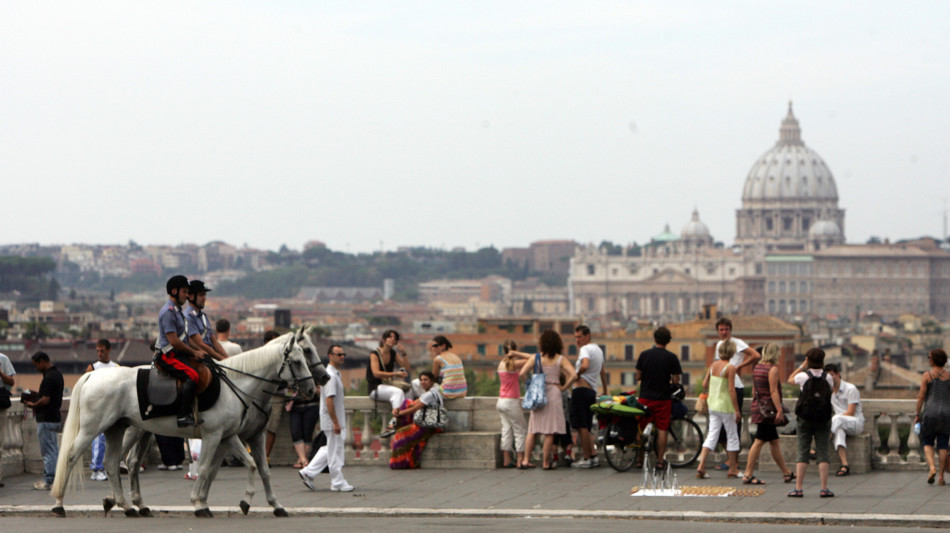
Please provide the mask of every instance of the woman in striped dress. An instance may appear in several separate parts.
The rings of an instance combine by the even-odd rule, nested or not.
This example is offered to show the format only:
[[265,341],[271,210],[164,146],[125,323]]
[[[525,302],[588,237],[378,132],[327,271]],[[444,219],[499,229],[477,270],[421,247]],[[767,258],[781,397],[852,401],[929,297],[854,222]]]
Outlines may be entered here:
[[445,399],[453,399],[466,397],[467,385],[461,358],[450,351],[452,344],[445,336],[440,335],[433,338],[432,343],[435,355],[433,362],[432,371],[441,384],[442,392]]

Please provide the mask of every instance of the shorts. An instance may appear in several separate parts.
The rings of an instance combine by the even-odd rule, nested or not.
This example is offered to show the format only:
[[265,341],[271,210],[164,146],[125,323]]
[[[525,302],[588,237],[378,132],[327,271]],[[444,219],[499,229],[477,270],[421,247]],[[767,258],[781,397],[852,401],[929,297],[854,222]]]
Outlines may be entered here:
[[934,447],[938,450],[946,450],[950,449],[950,434],[932,433],[934,434],[921,434],[921,444],[924,446],[929,446]]
[[817,463],[830,463],[831,435],[831,420],[820,422],[816,422],[805,420],[800,415],[797,419],[798,425],[797,435],[798,443],[798,452],[797,463],[808,463],[813,439],[817,457]]
[[672,400],[657,400],[641,398],[638,401],[649,409],[650,415],[641,417],[640,422],[641,428],[645,426],[652,421],[657,430],[668,431],[671,423],[672,405]]
[[590,408],[596,401],[596,392],[592,389],[584,387],[578,387],[573,389],[570,403],[571,407],[571,415],[570,419],[571,425],[574,429],[586,429],[590,430],[592,426],[593,413]]
[[758,423],[755,439],[766,442],[770,442],[778,439],[779,437],[776,426],[773,424],[763,423]]

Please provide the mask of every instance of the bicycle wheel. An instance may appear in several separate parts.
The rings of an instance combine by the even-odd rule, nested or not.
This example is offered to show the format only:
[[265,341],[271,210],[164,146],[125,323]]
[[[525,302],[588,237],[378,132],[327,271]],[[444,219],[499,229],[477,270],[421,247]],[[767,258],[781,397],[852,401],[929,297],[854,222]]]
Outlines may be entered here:
[[674,468],[686,467],[693,464],[699,456],[703,440],[703,434],[697,423],[691,419],[686,418],[682,419],[673,419],[668,433],[666,459]]
[[615,423],[607,426],[605,433],[606,437],[603,449],[604,455],[607,462],[613,469],[619,472],[625,472],[631,469],[636,462],[637,454],[639,448],[635,443],[631,444],[627,444],[615,439],[610,438],[610,435],[615,435],[619,433],[620,429]]

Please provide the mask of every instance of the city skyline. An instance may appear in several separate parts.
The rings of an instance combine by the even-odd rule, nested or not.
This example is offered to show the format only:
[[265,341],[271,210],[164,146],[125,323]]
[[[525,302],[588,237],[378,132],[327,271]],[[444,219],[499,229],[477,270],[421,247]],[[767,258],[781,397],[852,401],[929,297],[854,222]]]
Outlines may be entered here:
[[950,43],[942,25],[950,13],[950,4],[920,1],[907,4],[803,2],[792,8],[743,1],[713,6],[697,2],[610,4],[491,3],[474,5],[409,4],[203,3],[5,3],[0,8],[1,115],[6,120],[0,157],[8,201],[1,243],[175,244],[220,241],[273,251],[318,239],[334,250],[356,253],[407,246],[440,248],[519,247],[545,239],[644,244],[667,224],[678,234],[695,207],[717,241],[732,244],[744,180],[756,159],[774,144],[790,99],[805,143],[828,162],[847,216],[846,241],[859,244],[874,236],[892,241],[942,235],[947,201],[947,138]]

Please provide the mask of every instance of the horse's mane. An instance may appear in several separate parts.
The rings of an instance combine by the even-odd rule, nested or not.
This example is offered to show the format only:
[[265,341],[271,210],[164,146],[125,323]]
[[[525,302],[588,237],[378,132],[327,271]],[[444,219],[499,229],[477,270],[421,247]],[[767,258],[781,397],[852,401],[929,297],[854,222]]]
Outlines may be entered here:
[[283,350],[286,343],[270,343],[261,347],[240,353],[225,360],[219,363],[220,366],[237,370],[242,372],[253,373],[261,369],[275,364],[283,355]]

